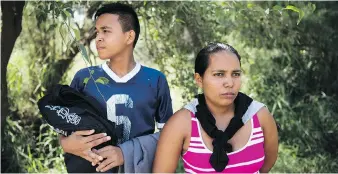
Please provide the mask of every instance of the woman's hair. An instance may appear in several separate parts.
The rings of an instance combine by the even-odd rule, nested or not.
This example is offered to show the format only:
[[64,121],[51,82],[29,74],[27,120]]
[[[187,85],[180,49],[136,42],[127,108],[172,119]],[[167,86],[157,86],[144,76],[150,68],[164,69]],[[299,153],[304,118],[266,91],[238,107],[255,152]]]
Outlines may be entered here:
[[209,59],[210,55],[221,51],[226,51],[235,54],[239,60],[240,63],[241,58],[236,49],[234,49],[231,45],[227,44],[219,43],[209,43],[208,45],[201,50],[199,52],[195,60],[195,73],[197,73],[201,76],[203,76],[209,64]]

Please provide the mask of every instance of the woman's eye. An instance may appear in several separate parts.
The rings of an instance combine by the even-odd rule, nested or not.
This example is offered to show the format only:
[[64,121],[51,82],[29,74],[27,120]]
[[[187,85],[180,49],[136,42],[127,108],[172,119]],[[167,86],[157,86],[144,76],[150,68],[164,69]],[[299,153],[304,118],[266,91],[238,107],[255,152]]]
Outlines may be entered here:
[[214,76],[216,76],[220,77],[224,75],[223,73],[215,73]]

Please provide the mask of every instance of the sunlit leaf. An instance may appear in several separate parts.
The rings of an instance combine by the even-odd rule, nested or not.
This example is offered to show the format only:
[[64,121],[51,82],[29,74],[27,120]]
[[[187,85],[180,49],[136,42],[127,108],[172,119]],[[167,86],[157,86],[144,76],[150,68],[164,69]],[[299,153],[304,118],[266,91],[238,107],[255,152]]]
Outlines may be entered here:
[[84,79],[83,83],[86,84],[88,83],[89,77],[88,77],[84,78]]
[[298,13],[300,10],[300,9],[296,7],[291,5],[286,5],[288,6],[284,8],[287,9],[294,11]]
[[301,20],[304,16],[304,12],[300,9],[294,6],[290,5],[288,5],[285,9],[291,10],[298,13],[299,17],[298,16],[297,26],[299,24]]
[[80,51],[82,55],[87,62],[89,62],[89,59],[87,51],[83,44],[79,44]]
[[249,3],[247,4],[247,8],[251,8],[255,6],[253,5],[255,4]]
[[268,14],[270,13],[270,9],[268,7],[265,11],[265,14],[269,15]]
[[73,28],[73,31],[75,35],[76,40],[80,40],[80,31],[77,29]]
[[100,77],[94,81],[98,83],[104,84],[104,85],[109,83],[109,80],[107,78],[103,77]]
[[72,17],[71,13],[69,11],[63,10],[63,12],[68,18]]

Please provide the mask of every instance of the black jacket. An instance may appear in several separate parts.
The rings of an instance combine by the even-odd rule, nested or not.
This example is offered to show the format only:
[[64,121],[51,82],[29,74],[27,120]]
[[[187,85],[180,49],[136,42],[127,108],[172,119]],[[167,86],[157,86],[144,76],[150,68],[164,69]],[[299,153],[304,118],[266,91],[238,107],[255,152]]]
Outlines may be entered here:
[[[96,99],[90,96],[86,96],[67,85],[56,85],[53,90],[38,101],[38,106],[44,120],[57,132],[65,136],[69,136],[73,132],[81,130],[89,130],[94,129],[96,133],[107,133],[107,135],[111,137],[111,140],[95,147],[97,149],[101,148],[108,145],[116,145],[117,139],[116,137],[115,124],[107,119],[106,109],[102,108]],[[80,157],[67,153],[64,155],[67,171],[70,173],[95,173],[96,166],[92,166],[90,162]],[[111,172],[117,172],[117,167],[109,171]]]

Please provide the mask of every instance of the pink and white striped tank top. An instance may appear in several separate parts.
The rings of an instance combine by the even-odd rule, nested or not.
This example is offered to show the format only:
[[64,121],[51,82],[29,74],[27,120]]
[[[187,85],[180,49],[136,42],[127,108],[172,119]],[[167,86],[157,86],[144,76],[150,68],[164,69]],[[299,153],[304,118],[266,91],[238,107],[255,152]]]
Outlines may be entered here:
[[[251,121],[252,128],[251,133],[249,140],[246,145],[242,148],[234,152],[228,153],[229,160],[228,164],[222,173],[259,173],[260,168],[263,166],[265,154],[264,153],[264,138],[262,130],[256,112],[265,105],[258,102],[259,105],[256,104],[254,110],[251,106],[251,114],[247,121]],[[184,169],[186,173],[216,173],[209,162],[210,157],[212,153],[205,145],[202,139],[201,132],[201,128],[200,124],[198,120],[190,108],[185,107],[190,110],[192,118],[191,119],[192,123],[191,136],[189,147],[187,151],[182,156],[184,164]],[[244,116],[249,117],[246,115],[250,114],[250,109],[249,112]],[[252,116],[252,111],[257,111],[253,114]],[[259,108],[256,107],[259,106]]]

